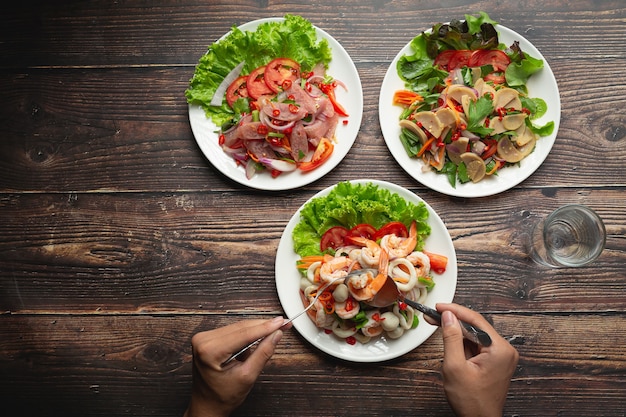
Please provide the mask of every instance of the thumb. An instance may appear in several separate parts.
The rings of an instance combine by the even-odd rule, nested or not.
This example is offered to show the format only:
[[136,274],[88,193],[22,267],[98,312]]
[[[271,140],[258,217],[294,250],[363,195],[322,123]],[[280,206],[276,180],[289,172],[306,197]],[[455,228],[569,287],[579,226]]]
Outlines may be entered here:
[[442,311],[442,327],[444,351],[444,362],[454,367],[461,366],[465,361],[465,355],[462,331],[457,317],[450,311]]

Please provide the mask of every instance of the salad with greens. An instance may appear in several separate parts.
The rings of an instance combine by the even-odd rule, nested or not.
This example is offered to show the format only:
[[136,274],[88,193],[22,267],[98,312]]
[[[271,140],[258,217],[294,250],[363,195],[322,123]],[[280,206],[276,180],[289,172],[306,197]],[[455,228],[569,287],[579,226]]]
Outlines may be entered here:
[[187,102],[202,106],[207,117],[219,127],[218,143],[223,152],[234,160],[237,165],[244,167],[248,179],[261,172],[269,172],[272,177],[297,170],[304,172],[315,170],[329,160],[334,150],[336,128],[341,118],[345,118],[349,115],[336,98],[335,89],[339,85],[347,90],[345,84],[326,73],[332,54],[327,38],[318,39],[315,27],[307,20],[299,16],[288,15],[282,20],[270,20],[259,23],[255,30],[248,31],[233,27],[230,33],[210,46],[207,52],[200,60],[186,92]]
[[[423,304],[435,286],[434,274],[445,274],[449,258],[442,254],[428,252],[423,249],[425,238],[432,233],[428,221],[428,209],[423,201],[416,204],[407,201],[396,193],[370,182],[357,183],[343,182],[335,186],[327,195],[313,198],[300,211],[300,220],[294,227],[292,234],[295,251],[300,256],[295,265],[300,273],[300,295],[309,317],[317,327],[344,340],[349,344],[367,343],[373,338],[383,335],[391,339],[399,338],[419,325],[418,311],[404,301],[411,300]],[[401,297],[382,306],[375,299],[390,282],[394,284]]]
[[412,40],[410,45],[414,53],[402,55],[397,64],[397,72],[406,87],[394,93],[393,103],[403,107],[399,122],[401,129],[400,140],[408,155],[423,160],[425,170],[431,170],[446,175],[453,188],[458,183],[476,182],[497,174],[500,169],[517,164],[532,152],[539,137],[550,135],[554,129],[553,120],[539,127],[533,122],[545,114],[548,105],[542,98],[528,96],[527,80],[543,68],[544,63],[521,49],[518,40],[507,46],[499,42],[496,22],[482,11],[478,16],[466,15],[464,21],[454,20],[445,24],[434,24],[431,31],[423,32]]
[[[328,195],[311,199],[300,211],[300,221],[294,228],[292,235],[295,252],[302,257],[319,255],[325,252],[333,252],[336,245],[332,244],[331,235],[326,233],[337,226],[361,235],[366,228],[370,230],[369,236],[373,237],[375,231],[382,229],[385,225],[401,223],[405,226],[405,230],[410,227],[412,222],[416,222],[417,238],[417,249],[421,250],[431,230],[428,221],[428,211],[426,205],[422,202],[415,204],[407,201],[398,195],[371,183],[352,183],[347,181],[338,183]],[[324,236],[329,240],[322,245]]]
[[317,38],[314,26],[305,18],[295,15],[285,15],[284,20],[263,22],[253,31],[243,31],[234,25],[228,35],[209,46],[207,52],[200,58],[185,94],[188,102],[201,105],[217,126],[222,125],[246,110],[247,103],[245,99],[238,103],[238,107],[233,108],[225,101],[215,105],[210,104],[218,88],[229,74],[239,65],[243,63],[239,75],[249,74],[254,70],[267,64],[275,58],[288,58],[298,62],[302,71],[311,71],[319,62],[327,67],[332,58],[332,52],[326,40]]

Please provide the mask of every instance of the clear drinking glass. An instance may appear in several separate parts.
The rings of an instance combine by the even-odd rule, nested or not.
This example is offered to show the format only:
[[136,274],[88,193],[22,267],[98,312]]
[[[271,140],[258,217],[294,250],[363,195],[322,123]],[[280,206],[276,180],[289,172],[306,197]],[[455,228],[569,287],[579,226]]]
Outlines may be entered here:
[[534,227],[531,237],[530,257],[537,263],[545,266],[557,268],[562,267],[580,267],[588,264],[597,258],[604,249],[606,241],[606,231],[602,220],[594,211],[584,205],[572,204],[558,208]]

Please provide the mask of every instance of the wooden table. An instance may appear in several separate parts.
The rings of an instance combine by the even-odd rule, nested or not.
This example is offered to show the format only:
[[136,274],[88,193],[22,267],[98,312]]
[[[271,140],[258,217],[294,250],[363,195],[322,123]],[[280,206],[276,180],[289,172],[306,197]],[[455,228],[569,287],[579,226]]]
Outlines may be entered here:
[[[0,405],[9,415],[46,416],[182,415],[191,385],[190,338],[194,333],[251,317],[272,317],[283,313],[275,289],[274,257],[282,231],[297,208],[316,192],[342,180],[369,178],[389,181],[414,191],[431,205],[446,223],[458,256],[459,272],[455,301],[481,311],[520,352],[521,358],[511,386],[504,414],[524,416],[625,416],[626,400],[626,174],[624,168],[626,157],[626,6],[622,0],[514,2],[441,1],[321,1],[309,4],[275,1],[126,1],[15,2],[0,13],[0,112],[0,370]],[[377,103],[383,75],[396,53],[418,33],[439,22],[482,11],[527,38],[542,52],[555,74],[562,98],[562,119],[556,142],[545,163],[528,179],[508,191],[486,198],[454,198],[430,190],[412,179],[392,158],[381,136]],[[320,180],[299,189],[275,192],[256,191],[227,179],[206,160],[192,136],[184,93],[200,54],[233,25],[288,13],[302,15],[340,41],[355,62],[363,84],[364,112],[359,137],[344,162]],[[390,362],[362,365],[327,357],[293,331],[288,332],[238,415],[451,415],[441,388],[442,341],[439,330],[419,348]],[[527,224],[566,203],[583,203],[595,209],[605,221],[608,237],[605,251],[591,267],[547,271],[525,258],[521,235]]]

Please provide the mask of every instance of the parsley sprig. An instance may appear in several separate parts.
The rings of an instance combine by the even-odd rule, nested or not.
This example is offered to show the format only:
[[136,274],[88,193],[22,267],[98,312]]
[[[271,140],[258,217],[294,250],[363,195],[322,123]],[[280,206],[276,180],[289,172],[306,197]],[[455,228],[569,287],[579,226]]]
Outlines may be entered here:
[[476,134],[482,137],[487,136],[495,129],[489,128],[484,126],[484,119],[494,111],[493,102],[488,96],[483,96],[474,101],[470,101],[468,111],[468,117],[467,130]]

